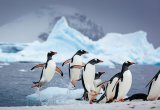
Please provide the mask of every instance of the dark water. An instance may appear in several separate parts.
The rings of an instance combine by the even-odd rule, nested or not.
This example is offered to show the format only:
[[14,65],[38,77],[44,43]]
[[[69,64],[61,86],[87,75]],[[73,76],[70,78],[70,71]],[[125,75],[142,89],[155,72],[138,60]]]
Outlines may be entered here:
[[[37,70],[33,72],[30,71],[30,68],[37,63],[12,63],[9,65],[4,65],[0,66],[0,106],[22,106],[39,105],[39,104],[35,102],[31,103],[28,103],[26,96],[31,94],[35,92],[31,87],[33,81],[37,81],[39,79],[41,71],[39,70]],[[139,65],[138,65],[134,65],[130,67],[133,77],[133,82],[131,90],[129,91],[128,95],[139,92],[147,93],[148,88],[145,88],[145,86],[157,72],[160,68],[160,66]],[[60,64],[57,65],[61,68],[64,73],[64,77],[62,79],[61,76],[59,74],[55,74],[54,77],[51,82],[45,85],[42,89],[53,86],[62,87],[67,87],[68,81],[69,81],[68,76],[68,71],[67,66],[66,66],[62,68]],[[97,71],[105,71],[106,73],[102,78],[103,80],[107,80],[109,79],[115,74],[121,70],[121,66],[117,64],[116,68],[114,68],[112,69],[105,66],[97,66]],[[78,82],[78,88],[82,88],[81,83],[82,82]]]

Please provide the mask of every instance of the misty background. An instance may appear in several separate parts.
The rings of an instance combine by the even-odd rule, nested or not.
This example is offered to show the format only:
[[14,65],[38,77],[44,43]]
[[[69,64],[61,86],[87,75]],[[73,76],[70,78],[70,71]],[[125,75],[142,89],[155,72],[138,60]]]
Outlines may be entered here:
[[[124,34],[126,33],[130,33],[141,30],[142,30],[148,33],[147,37],[149,41],[149,42],[154,44],[154,48],[160,46],[160,42],[159,44],[160,39],[159,35],[160,29],[160,21],[159,23],[160,17],[159,11],[160,9],[160,1],[158,0],[125,0],[98,0],[100,1],[94,0],[41,0],[0,0],[0,42],[31,42],[35,40],[38,36],[33,37],[35,38],[28,37],[30,36],[24,38],[22,35],[21,37],[15,36],[10,36],[4,37],[1,33],[1,27],[5,26],[7,24],[11,23],[15,20],[30,13],[49,6],[61,6],[60,10],[65,13],[66,9],[71,8],[71,14],[73,10],[77,10],[74,12],[78,12],[88,17],[87,18],[93,20],[91,21],[98,25],[96,25],[90,26],[93,27],[97,26],[103,28],[96,28],[96,30],[100,30],[101,32],[96,36],[101,37],[106,34],[112,32],[116,33],[120,33]],[[88,19],[87,23],[90,22]]]

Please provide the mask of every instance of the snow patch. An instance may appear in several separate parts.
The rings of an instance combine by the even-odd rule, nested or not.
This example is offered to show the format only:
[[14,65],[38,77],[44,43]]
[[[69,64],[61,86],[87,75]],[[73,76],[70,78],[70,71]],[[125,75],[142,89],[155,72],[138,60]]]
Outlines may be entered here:
[[67,88],[51,87],[49,87],[41,91],[37,90],[34,94],[28,95],[26,98],[31,101],[40,101],[42,105],[61,105],[66,104],[64,105],[71,104],[86,103],[88,102],[81,101],[77,101],[74,99],[81,97],[83,93],[83,89],[70,90]]

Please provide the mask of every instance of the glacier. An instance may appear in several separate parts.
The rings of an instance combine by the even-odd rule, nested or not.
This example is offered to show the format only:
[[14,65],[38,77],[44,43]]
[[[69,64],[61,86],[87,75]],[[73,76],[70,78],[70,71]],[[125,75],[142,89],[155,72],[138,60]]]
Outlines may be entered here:
[[97,41],[94,41],[85,36],[74,28],[70,27],[65,17],[62,17],[60,20],[59,19],[50,33],[48,39],[44,42],[35,41],[31,43],[27,43],[24,47],[24,44],[18,45],[14,45],[17,49],[21,49],[16,52],[10,52],[12,53],[2,51],[1,45],[0,48],[0,61],[7,62],[25,61],[38,62],[45,62],[47,52],[52,50],[57,52],[59,53],[52,58],[57,62],[62,62],[71,57],[76,51],[80,49],[84,49],[88,51],[90,53],[82,58],[86,62],[91,59],[94,58],[98,58],[104,60],[103,64],[110,67],[114,67],[114,63],[121,64],[127,60],[133,61],[139,64],[148,64],[153,65],[160,64],[160,47],[156,49],[154,48],[152,44],[148,42],[147,37],[147,33],[143,31],[139,31],[132,33],[127,34],[111,33],[107,34],[102,38]]

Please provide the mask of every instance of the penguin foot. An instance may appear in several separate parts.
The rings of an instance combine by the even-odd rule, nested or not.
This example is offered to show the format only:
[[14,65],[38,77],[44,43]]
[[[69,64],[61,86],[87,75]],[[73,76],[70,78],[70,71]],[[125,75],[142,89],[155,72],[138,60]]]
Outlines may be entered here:
[[124,99],[120,99],[115,102],[124,102]]
[[40,82],[33,82],[31,89],[32,88],[36,88],[36,87],[40,88],[42,86],[38,83]]

